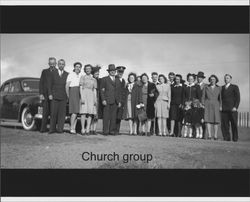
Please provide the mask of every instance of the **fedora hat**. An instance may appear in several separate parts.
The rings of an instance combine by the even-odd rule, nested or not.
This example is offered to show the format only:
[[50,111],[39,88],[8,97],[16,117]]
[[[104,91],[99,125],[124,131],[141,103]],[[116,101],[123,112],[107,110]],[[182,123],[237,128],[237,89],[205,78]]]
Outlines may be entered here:
[[125,72],[123,71],[127,68],[123,66],[118,66],[117,65],[116,70],[120,72]]
[[204,76],[204,72],[199,71],[197,75],[197,77],[203,78],[207,78]]
[[114,64],[109,64],[108,67],[107,71],[116,71],[116,68]]

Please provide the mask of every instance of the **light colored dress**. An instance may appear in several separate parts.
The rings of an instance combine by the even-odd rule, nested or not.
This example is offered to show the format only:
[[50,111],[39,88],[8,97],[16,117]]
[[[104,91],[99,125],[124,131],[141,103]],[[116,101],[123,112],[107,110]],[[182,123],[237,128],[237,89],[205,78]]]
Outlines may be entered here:
[[97,93],[96,95],[97,82],[95,78],[94,79],[92,75],[85,75],[80,78],[80,82],[81,100],[85,101],[84,102],[84,104],[81,104],[80,111],[81,114],[86,114],[95,115],[97,114],[97,110],[96,106],[97,102]]
[[127,103],[127,119],[131,119],[132,117],[132,104],[131,99],[132,101],[132,96],[131,95],[134,83],[130,83],[129,85],[128,83],[128,90],[129,94],[128,92]]
[[168,107],[170,106],[171,98],[171,88],[169,84],[167,84],[163,83],[165,84],[160,84],[155,87],[157,88],[159,95],[155,103],[155,111],[156,117],[161,118],[168,118],[169,116],[169,111]]

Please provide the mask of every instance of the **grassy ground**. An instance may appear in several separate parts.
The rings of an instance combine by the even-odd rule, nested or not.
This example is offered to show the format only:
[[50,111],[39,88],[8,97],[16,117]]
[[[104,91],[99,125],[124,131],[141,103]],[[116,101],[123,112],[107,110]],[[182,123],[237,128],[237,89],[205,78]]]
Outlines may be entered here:
[[[154,136],[150,137],[132,136],[126,135],[127,131],[127,123],[123,121],[122,128],[123,135],[117,136],[109,136],[105,137],[101,135],[89,136],[72,135],[68,133],[60,134],[42,134],[36,131],[29,132],[24,130],[19,127],[1,126],[1,167],[4,168],[154,168],[245,168],[250,168],[250,129],[243,128],[239,128],[239,142],[226,142],[222,141],[221,133],[219,133],[220,141],[189,139],[165,137],[158,137]],[[119,155],[119,160],[113,161],[82,161],[82,152],[92,152],[96,154],[104,154],[115,153]],[[152,160],[148,162],[135,159],[125,163],[123,160],[124,154],[139,155],[152,155]],[[101,129],[101,122],[98,127]],[[69,127],[65,125],[65,130]]]

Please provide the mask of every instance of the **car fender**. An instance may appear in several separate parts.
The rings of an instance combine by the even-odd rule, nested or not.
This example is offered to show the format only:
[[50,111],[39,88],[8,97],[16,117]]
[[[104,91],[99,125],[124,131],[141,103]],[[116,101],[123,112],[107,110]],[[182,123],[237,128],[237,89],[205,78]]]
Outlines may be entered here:
[[21,121],[21,117],[22,111],[27,105],[29,107],[33,116],[38,112],[38,106],[41,106],[42,105],[41,101],[39,97],[39,95],[33,95],[35,96],[31,96],[23,98],[20,103],[19,114],[18,112],[19,121]]

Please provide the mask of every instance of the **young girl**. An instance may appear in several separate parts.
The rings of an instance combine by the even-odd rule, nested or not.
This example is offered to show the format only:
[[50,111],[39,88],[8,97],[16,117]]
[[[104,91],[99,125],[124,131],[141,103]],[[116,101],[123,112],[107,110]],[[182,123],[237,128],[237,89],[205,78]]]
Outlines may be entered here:
[[189,136],[188,137],[192,138],[192,130],[193,132],[192,127],[192,105],[191,107],[192,102],[191,101],[187,101],[185,102],[184,113],[183,121],[184,129],[184,137],[185,137]]
[[204,122],[203,116],[204,118],[204,109],[201,104],[199,100],[197,99],[196,98],[193,102],[192,115],[192,124],[195,128],[196,132],[196,138],[202,138],[203,131],[202,127],[202,123]]

